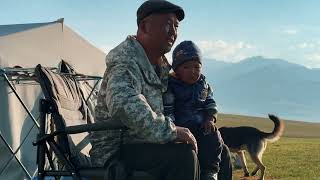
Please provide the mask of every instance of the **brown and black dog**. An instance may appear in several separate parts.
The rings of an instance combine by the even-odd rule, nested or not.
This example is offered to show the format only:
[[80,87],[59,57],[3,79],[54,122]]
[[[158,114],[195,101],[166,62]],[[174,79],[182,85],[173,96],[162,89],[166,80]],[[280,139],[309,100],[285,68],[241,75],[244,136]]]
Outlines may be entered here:
[[260,180],[264,180],[264,176],[266,168],[262,162],[262,155],[266,148],[268,142],[274,142],[278,140],[282,134],[284,129],[284,122],[280,120],[277,116],[269,114],[269,119],[274,122],[274,128],[272,132],[268,133],[261,131],[257,128],[245,126],[237,127],[223,127],[219,128],[222,138],[224,142],[229,148],[231,152],[236,152],[240,157],[244,173],[244,176],[249,176],[249,172],[247,168],[244,153],[245,149],[249,153],[251,158],[256,165],[256,167],[250,175],[255,175],[260,168],[261,171]]

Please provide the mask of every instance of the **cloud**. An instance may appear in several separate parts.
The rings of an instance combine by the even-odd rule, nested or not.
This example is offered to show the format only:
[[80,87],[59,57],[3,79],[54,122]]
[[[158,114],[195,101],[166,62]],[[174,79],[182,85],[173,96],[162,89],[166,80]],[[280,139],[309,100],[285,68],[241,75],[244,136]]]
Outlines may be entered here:
[[320,68],[320,53],[314,53],[306,55],[307,63],[306,61],[306,66],[312,68]]
[[204,57],[212,58],[220,60],[229,61],[238,61],[243,59],[249,56],[253,55],[254,49],[255,51],[255,46],[248,43],[242,41],[230,43],[223,40],[210,41],[204,40],[206,41],[200,41],[196,42],[200,48],[202,52]]
[[316,54],[311,54],[309,57],[309,59],[315,60],[320,62],[320,53],[314,53]]
[[301,49],[313,48],[317,46],[315,45],[317,44],[304,42],[297,45],[297,47]]
[[298,33],[298,30],[294,29],[285,29],[287,30],[283,30],[283,32],[290,35],[294,35]]

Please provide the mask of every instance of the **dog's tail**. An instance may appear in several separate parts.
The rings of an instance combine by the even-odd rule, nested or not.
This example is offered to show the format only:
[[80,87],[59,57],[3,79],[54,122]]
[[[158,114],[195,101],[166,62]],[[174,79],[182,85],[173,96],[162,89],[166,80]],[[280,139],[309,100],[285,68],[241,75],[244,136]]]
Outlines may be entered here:
[[284,129],[284,122],[277,117],[277,116],[270,114],[269,115],[268,114],[269,118],[269,119],[273,121],[274,123],[274,127],[273,132],[269,133],[264,133],[263,138],[264,138],[268,141],[273,142],[277,141],[283,133]]

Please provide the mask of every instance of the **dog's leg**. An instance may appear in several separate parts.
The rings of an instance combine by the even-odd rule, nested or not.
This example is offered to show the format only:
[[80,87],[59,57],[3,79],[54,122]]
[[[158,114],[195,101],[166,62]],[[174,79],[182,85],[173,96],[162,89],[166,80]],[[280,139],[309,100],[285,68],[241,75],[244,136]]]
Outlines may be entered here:
[[253,156],[251,157],[253,161],[256,165],[256,167],[252,173],[251,174],[251,175],[255,175],[260,168],[261,172],[259,180],[264,180],[264,176],[266,168],[263,164],[262,161],[262,154],[261,154],[257,156]]
[[245,151],[239,150],[241,151],[237,151],[237,153],[240,158],[244,174],[245,177],[248,177],[249,176],[249,172],[247,166],[245,157],[244,152]]
[[262,156],[266,148],[267,143],[263,140],[262,140],[255,143],[251,143],[248,147],[248,151],[252,160],[256,165],[255,169],[253,170],[251,174],[252,176],[256,175],[257,171],[259,170],[261,171],[260,175],[259,180],[264,180],[264,176],[266,167],[263,165],[262,160]]
[[260,168],[256,165],[255,169],[252,171],[251,176],[257,175],[256,174],[259,169]]

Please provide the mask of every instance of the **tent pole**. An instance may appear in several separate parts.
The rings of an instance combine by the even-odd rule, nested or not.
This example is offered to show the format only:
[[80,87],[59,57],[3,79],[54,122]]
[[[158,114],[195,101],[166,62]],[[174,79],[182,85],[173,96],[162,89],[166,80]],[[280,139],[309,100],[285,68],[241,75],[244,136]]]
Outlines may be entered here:
[[30,180],[31,178],[31,177],[29,173],[25,167],[22,163],[18,158],[16,155],[16,154],[7,142],[2,135],[0,131],[0,137],[4,143],[5,143],[7,147],[11,152],[13,156],[13,157],[11,157],[3,168],[2,170],[1,168],[0,174],[2,174],[6,168],[7,168],[10,163],[10,162],[12,159],[14,157],[22,168],[29,178]]
[[13,86],[10,82],[4,70],[2,69],[0,69],[0,75],[2,75],[11,89],[14,93],[20,102],[21,104],[27,112],[28,114],[31,118],[38,128],[39,128],[39,124],[34,117],[27,107],[22,100],[18,94]]
[[96,83],[94,85],[89,95],[86,100],[86,102],[87,104],[89,100],[94,91],[101,80],[102,79],[98,79]]

